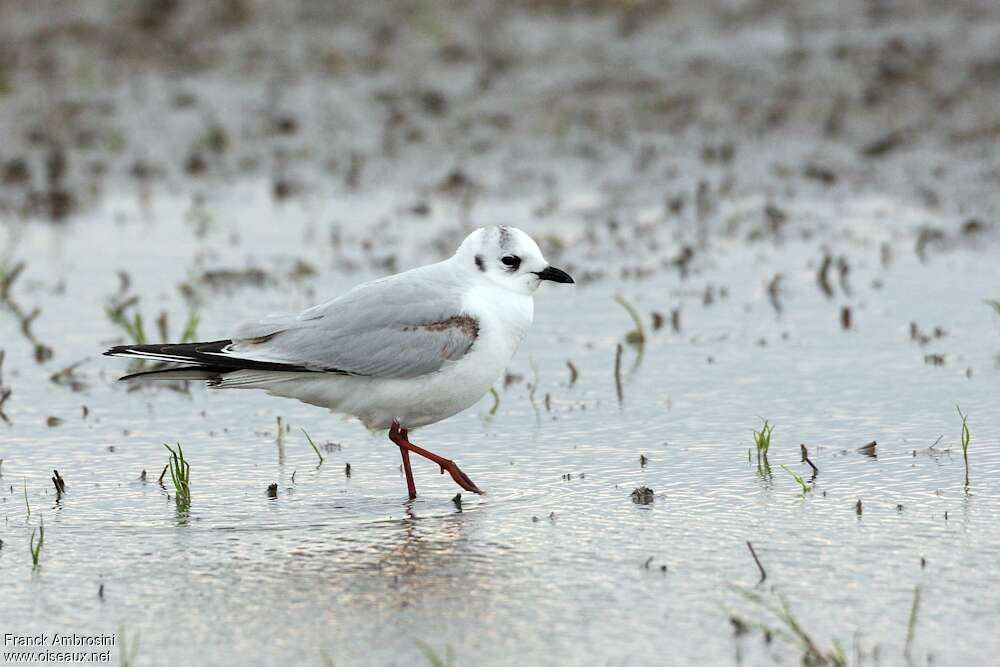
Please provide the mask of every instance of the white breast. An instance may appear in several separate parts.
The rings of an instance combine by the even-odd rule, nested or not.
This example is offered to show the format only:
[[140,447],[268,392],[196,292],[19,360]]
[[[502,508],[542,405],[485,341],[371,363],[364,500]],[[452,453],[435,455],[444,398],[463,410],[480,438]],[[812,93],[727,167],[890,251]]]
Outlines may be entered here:
[[[409,429],[443,420],[470,407],[483,397],[503,374],[512,357],[525,337],[533,319],[533,297],[490,286],[477,286],[469,291],[463,300],[463,311],[476,318],[479,323],[478,336],[468,354],[435,373],[420,379],[418,391],[414,390],[413,380],[407,381],[407,387],[385,385],[377,392],[384,395],[383,391],[394,394],[390,402],[395,402],[397,389],[403,391],[396,416]],[[376,428],[388,426],[383,419],[375,418],[370,425]]]

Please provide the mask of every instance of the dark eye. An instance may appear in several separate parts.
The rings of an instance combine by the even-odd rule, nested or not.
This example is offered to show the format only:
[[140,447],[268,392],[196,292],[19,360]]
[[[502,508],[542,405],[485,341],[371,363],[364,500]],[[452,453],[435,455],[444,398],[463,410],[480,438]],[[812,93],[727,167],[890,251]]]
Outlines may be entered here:
[[512,255],[508,255],[501,258],[501,262],[506,266],[511,268],[511,270],[517,270],[522,260],[517,256]]

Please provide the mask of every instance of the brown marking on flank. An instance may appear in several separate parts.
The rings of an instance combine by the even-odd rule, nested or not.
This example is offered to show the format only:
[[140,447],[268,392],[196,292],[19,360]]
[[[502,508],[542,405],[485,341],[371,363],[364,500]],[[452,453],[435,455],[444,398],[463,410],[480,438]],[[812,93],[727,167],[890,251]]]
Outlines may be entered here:
[[436,322],[404,326],[402,330],[409,332],[423,330],[438,332],[445,332],[451,330],[456,330],[470,339],[468,344],[463,345],[456,340],[450,340],[443,343],[440,350],[440,355],[443,359],[452,360],[460,358],[471,349],[478,337],[479,331],[479,322],[475,318],[463,315]]
[[439,332],[451,329],[456,329],[473,339],[477,339],[479,332],[479,325],[478,320],[470,316],[464,315],[449,318],[445,320],[414,325],[404,327],[403,331],[414,331],[420,329]]

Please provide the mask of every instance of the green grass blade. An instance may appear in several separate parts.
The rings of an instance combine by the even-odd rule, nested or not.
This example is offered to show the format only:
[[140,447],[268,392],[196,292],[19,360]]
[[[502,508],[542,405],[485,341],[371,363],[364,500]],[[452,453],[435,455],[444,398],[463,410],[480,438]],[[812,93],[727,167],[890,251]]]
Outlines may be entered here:
[[781,466],[785,471],[789,473],[800,486],[804,494],[812,490],[804,480],[801,476],[796,473],[783,464]]
[[312,439],[309,435],[304,428],[300,428],[307,439],[312,448],[316,454],[319,460],[319,465],[322,465],[324,461],[324,458],[320,452],[320,451]]
[[416,640],[416,644],[428,662],[431,667],[454,667],[455,663],[452,649],[449,646],[446,651],[446,658],[439,656],[429,644],[420,640]]
[[180,339],[181,344],[195,341],[197,334],[197,329],[199,322],[199,316],[196,312],[192,311],[189,315]]
[[627,333],[625,339],[629,344],[636,345],[641,345],[645,343],[646,335],[640,315],[637,311],[625,298],[620,295],[615,295],[614,300],[622,306],[627,312],[635,325],[635,329]]

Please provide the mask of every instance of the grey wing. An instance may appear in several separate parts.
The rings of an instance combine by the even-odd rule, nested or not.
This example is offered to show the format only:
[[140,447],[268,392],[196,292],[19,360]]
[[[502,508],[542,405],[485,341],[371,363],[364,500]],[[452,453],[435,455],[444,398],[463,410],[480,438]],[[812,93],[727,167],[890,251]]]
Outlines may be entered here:
[[362,285],[334,300],[295,315],[270,317],[258,322],[239,326],[227,354],[249,359],[298,365],[313,370],[388,378],[408,378],[437,371],[448,362],[462,358],[473,347],[479,334],[479,321],[474,317],[462,312],[461,293],[457,285],[429,272],[417,270]]

